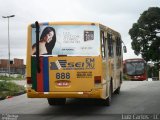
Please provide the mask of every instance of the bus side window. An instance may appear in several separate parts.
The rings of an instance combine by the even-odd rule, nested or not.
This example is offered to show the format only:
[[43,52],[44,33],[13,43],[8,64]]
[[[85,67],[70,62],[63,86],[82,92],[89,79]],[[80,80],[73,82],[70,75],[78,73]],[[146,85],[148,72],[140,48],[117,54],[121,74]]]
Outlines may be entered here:
[[105,32],[101,31],[101,46],[102,58],[104,59],[106,55],[106,47],[105,44],[106,46],[105,42],[106,44],[105,40],[104,33]]
[[112,57],[113,55],[113,45],[112,34],[109,34],[108,32],[107,36],[108,40],[107,38],[108,46],[108,50],[109,52],[108,51],[109,57]]
[[121,56],[121,52],[122,46],[121,45],[121,41],[120,37],[117,37],[116,40],[116,54],[117,56]]
[[119,56],[123,55],[122,54],[122,44],[120,36],[119,38],[118,36],[119,40]]

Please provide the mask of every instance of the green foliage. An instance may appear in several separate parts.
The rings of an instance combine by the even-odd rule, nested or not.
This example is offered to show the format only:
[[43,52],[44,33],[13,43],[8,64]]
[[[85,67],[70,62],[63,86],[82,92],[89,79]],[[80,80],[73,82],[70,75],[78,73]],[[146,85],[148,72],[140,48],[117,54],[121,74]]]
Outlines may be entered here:
[[123,80],[126,81],[130,79],[128,78],[127,75],[123,74]]
[[22,79],[24,77],[20,74],[15,78]]
[[0,76],[0,80],[14,80],[16,78],[12,77],[4,76]]
[[160,65],[156,64],[152,67],[151,68],[148,64],[147,67],[147,72],[148,78],[156,77],[160,76],[158,75],[159,73],[159,66]]
[[7,77],[9,76],[2,76],[4,75],[0,76],[0,80],[20,80],[24,79],[22,75],[18,75],[17,77],[11,77],[13,76]]
[[0,81],[0,98],[5,98],[7,96],[14,96],[16,93],[21,92],[23,91],[24,93],[25,89],[23,86],[20,86],[12,82],[2,81]]
[[131,35],[132,42],[131,44],[135,54],[137,55],[141,54],[143,58],[147,61],[149,61],[158,62],[160,59],[160,51],[159,53],[158,49],[160,45],[160,36],[159,36],[156,34],[160,32],[160,8],[156,7],[152,7],[145,11],[143,12],[137,22],[138,23],[134,23],[132,27],[129,31],[130,37]]

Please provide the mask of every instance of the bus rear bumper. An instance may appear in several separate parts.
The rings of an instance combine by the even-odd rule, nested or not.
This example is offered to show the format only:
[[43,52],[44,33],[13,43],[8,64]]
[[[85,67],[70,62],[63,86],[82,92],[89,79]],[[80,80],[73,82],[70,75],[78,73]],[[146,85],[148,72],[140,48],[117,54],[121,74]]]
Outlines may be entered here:
[[30,98],[101,98],[103,99],[102,91],[104,90],[100,89],[96,89],[94,90],[93,90],[89,92],[37,92],[33,90],[27,90],[27,97]]

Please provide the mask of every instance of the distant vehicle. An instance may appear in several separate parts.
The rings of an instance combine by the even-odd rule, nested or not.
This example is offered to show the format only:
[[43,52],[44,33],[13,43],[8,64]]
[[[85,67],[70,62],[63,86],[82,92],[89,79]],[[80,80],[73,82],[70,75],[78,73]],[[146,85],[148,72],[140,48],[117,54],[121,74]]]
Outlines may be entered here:
[[131,59],[127,59],[123,61],[124,68],[123,69],[124,75],[125,75],[127,79],[132,80],[138,80],[142,81],[147,79],[147,78],[146,63],[144,59],[138,58],[135,58]]
[[[28,86],[27,89],[27,96],[30,98],[47,98],[49,105],[60,105],[65,104],[67,98],[96,98],[101,100],[104,105],[110,105],[111,99],[111,94],[115,93],[119,94],[122,81],[123,67],[123,63],[122,42],[120,33],[117,32],[110,28],[98,23],[86,22],[58,22],[40,23],[36,22],[35,24],[31,24],[28,28],[27,51],[27,82]],[[42,36],[43,33],[47,33],[47,37],[43,37],[48,40],[47,42],[46,43]],[[49,28],[49,33],[45,32],[46,28]],[[50,39],[49,40],[46,38],[53,38],[54,36],[54,42]],[[53,47],[51,48],[44,48],[46,47]],[[53,33],[53,28],[55,30]]]

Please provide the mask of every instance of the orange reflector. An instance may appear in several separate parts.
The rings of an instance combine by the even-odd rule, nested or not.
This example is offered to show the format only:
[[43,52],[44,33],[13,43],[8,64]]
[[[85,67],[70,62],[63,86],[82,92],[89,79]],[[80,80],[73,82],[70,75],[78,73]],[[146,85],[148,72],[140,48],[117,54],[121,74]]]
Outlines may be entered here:
[[32,82],[31,77],[27,77],[27,84],[32,84]]
[[101,83],[101,76],[94,76],[94,80],[95,84]]

